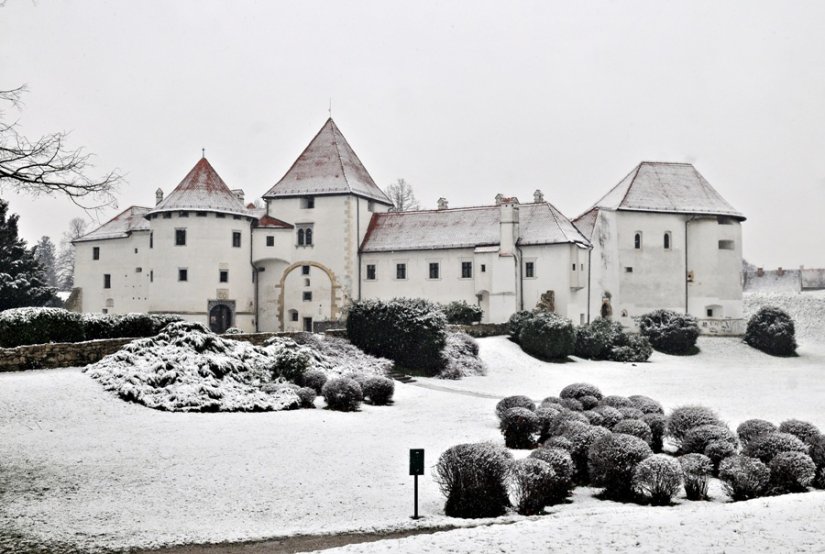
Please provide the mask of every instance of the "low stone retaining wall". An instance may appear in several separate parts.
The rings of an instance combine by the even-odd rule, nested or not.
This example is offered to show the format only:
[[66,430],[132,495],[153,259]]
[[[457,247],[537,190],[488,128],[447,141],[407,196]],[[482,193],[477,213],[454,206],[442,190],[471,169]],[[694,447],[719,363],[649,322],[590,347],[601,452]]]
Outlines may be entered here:
[[128,338],[106,339],[73,343],[54,343],[20,346],[12,348],[0,348],[0,371],[18,371],[30,369],[44,369],[66,367],[84,366],[98,361],[104,357],[117,351],[124,345],[136,339]]

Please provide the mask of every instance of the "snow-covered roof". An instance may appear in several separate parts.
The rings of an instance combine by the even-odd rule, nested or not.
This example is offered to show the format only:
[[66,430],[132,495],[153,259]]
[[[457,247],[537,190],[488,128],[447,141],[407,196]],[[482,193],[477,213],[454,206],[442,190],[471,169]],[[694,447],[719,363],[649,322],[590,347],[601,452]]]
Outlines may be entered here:
[[241,201],[228,187],[204,156],[198,162],[174,190],[156,206],[150,210],[150,214],[182,210],[208,211],[247,216],[251,215]]
[[692,165],[687,163],[642,162],[592,207],[613,210],[642,211],[730,216],[741,220],[745,219],[744,215],[733,208],[705,179]]
[[131,206],[102,225],[89,233],[73,241],[73,243],[100,240],[122,238],[128,237],[134,231],[149,231],[149,222],[144,217],[150,210],[150,208],[135,206]]
[[332,119],[330,117],[287,172],[263,197],[270,198],[310,195],[354,194],[389,205],[393,204],[375,183]]
[[590,210],[572,221],[574,224],[587,239],[592,241],[593,232],[598,214],[598,208],[591,208]]
[[[442,249],[475,247],[500,244],[501,206],[489,206],[406,212],[374,213],[362,245],[362,252]],[[518,244],[522,246],[529,245],[563,243],[577,243],[589,245],[588,241],[565,216],[549,203],[519,204],[519,235]]]

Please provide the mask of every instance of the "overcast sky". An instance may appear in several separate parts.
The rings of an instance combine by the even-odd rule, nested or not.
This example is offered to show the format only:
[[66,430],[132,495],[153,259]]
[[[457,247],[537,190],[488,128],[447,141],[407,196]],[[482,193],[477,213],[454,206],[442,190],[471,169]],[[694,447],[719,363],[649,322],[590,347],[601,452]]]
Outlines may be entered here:
[[[744,224],[744,255],[749,261],[767,267],[825,266],[825,2],[592,2],[311,2],[195,1],[165,2],[10,0],[0,10],[0,90],[28,84],[23,111],[7,111],[29,136],[60,130],[71,131],[71,143],[95,153],[99,171],[119,168],[128,177],[117,195],[120,208],[104,211],[103,222],[131,204],[153,206],[155,188],[172,189],[198,160],[201,149],[231,188],[244,188],[248,199],[259,197],[283,175],[325,121],[331,97],[333,118],[381,188],[405,177],[425,208],[444,195],[452,206],[490,204],[498,191],[529,202],[536,187],[570,218],[577,217],[642,160],[691,162],[730,203],[749,218]],[[58,241],[70,218],[83,214],[64,199],[33,199],[2,192],[20,218],[21,232],[30,243],[46,233]]]

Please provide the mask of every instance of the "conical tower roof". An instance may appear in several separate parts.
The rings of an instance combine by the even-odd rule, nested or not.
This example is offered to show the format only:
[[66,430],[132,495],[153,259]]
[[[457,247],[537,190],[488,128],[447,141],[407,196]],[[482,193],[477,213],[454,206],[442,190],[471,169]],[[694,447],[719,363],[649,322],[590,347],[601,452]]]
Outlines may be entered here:
[[151,214],[163,212],[183,210],[208,211],[250,216],[249,212],[238,197],[231,191],[205,157],[203,156],[171,193],[149,212]]
[[375,183],[332,119],[330,117],[287,172],[263,197],[272,198],[311,195],[328,195],[351,194],[391,205],[391,201]]

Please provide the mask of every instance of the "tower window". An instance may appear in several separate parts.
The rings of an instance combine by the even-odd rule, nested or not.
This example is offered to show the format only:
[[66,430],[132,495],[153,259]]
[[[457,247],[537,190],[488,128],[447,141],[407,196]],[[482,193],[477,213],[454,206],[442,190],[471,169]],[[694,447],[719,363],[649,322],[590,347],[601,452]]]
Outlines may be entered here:
[[734,250],[734,241],[732,240],[719,240],[718,243],[718,248],[721,250]]
[[266,239],[266,246],[269,247],[275,246],[274,245],[274,236],[267,236]]
[[663,237],[663,241],[664,249],[668,250],[671,249],[671,233],[669,232],[665,232]]
[[433,263],[429,263],[429,279],[439,279],[440,268],[438,262],[431,262]]
[[175,229],[175,246],[186,246],[186,229]]
[[467,278],[472,278],[472,262],[464,261],[461,264],[461,277],[466,279]]
[[100,256],[100,248],[98,247],[93,247],[92,252],[93,261],[94,260],[99,260]]
[[642,247],[642,233],[637,231],[634,235],[634,249],[641,249]]
[[311,224],[305,224],[303,225],[299,225],[297,229],[297,242],[298,246],[311,246],[313,243],[313,230]]
[[527,262],[525,262],[525,269],[524,273],[526,278],[534,278],[535,276],[535,263],[531,261]]
[[303,301],[312,301],[312,291],[305,291],[302,293],[302,297]]
[[406,278],[406,264],[404,263],[397,263],[396,266],[396,279],[399,280],[405,280]]
[[178,271],[178,281],[179,281],[183,282],[188,281],[188,270],[185,268],[180,268]]
[[310,266],[308,265],[303,265],[301,269],[301,274],[306,276],[309,275],[310,275]]
[[481,269],[479,270],[483,273],[486,272],[486,264],[481,264]]
[[223,283],[227,283],[228,281],[228,270],[219,270],[219,282]]
[[373,264],[368,264],[366,267],[366,279],[369,280],[375,280],[376,278],[376,266]]
[[299,320],[299,315],[297,310],[290,310],[289,312],[291,321],[296,322]]
[[111,287],[111,275],[109,274],[105,274],[103,275],[104,279],[104,283],[103,288],[106,289],[110,289]]
[[315,206],[315,198],[310,196],[306,197],[302,197],[301,200],[301,208],[306,209],[313,209]]
[[241,247],[241,232],[237,231],[233,231],[232,236],[232,246],[237,248]]
[[152,249],[153,247],[153,232],[150,232],[149,239],[149,248]]

